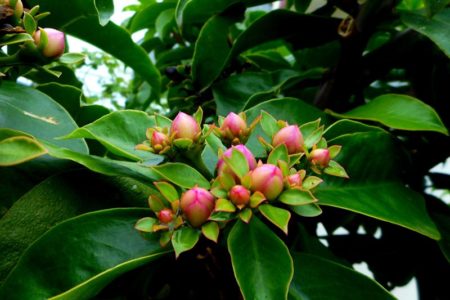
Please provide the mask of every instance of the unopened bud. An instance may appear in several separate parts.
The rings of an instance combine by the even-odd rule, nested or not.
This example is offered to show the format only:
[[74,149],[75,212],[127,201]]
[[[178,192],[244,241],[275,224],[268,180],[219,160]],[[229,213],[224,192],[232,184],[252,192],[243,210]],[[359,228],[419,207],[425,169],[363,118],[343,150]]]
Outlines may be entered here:
[[[233,146],[226,150],[223,154],[223,156],[227,157],[231,157],[232,153],[232,150],[235,149],[243,153],[247,160],[249,166],[249,170],[253,170],[256,166],[256,160],[252,153],[245,145],[239,144],[240,145]],[[219,174],[225,170],[226,166],[223,157],[219,159],[219,160],[216,167],[217,171],[218,175]],[[229,172],[233,172],[230,169]]]
[[293,154],[298,153],[303,151],[303,146],[304,142],[303,137],[299,128],[297,125],[291,125],[286,127],[285,127],[280,130],[274,135],[272,143],[274,147],[277,147],[278,145],[285,144],[287,148],[289,154]]
[[301,187],[302,185],[302,178],[299,173],[294,173],[296,174],[289,175],[286,179],[289,186],[290,187]]
[[[48,58],[56,58],[60,56],[64,53],[65,47],[65,34],[58,30],[50,28],[44,28],[36,31],[33,37],[36,45],[38,46],[43,46],[42,50],[42,55]],[[47,41],[46,45],[41,45],[41,30],[44,30],[47,36]]]
[[229,198],[235,205],[242,206],[246,205],[249,202],[250,198],[250,191],[244,187],[240,185],[235,185],[237,186],[233,186],[229,192]]
[[183,194],[180,201],[180,205],[183,212],[186,218],[193,227],[198,227],[208,220],[209,217],[214,209],[215,205],[214,196],[210,192],[202,188],[196,187],[189,190]]
[[231,141],[237,139],[237,141],[242,140],[247,133],[247,124],[245,120],[240,116],[232,112],[227,115],[227,116],[224,120],[221,127],[220,128],[221,136]]
[[251,174],[251,187],[252,191],[258,191],[264,194],[268,200],[272,200],[276,199],[278,195],[282,192],[283,188],[283,177],[282,172],[279,168],[274,165],[268,164],[264,164],[254,169]]
[[173,134],[175,139],[183,138],[188,139],[195,140],[198,135],[201,131],[200,126],[193,117],[183,112],[179,112],[175,119],[173,121],[170,130],[170,134]]
[[157,216],[160,221],[160,222],[165,224],[170,223],[173,219],[173,212],[169,209],[165,208],[167,209],[162,209],[162,210],[158,212]]
[[168,136],[165,134],[154,130],[151,137],[151,143],[152,147],[158,146],[159,145],[163,147],[168,144],[169,140]]
[[327,149],[316,149],[312,151],[311,152],[309,158],[309,159],[313,165],[319,166],[323,168],[327,167],[328,166],[330,161],[330,157],[329,150]]

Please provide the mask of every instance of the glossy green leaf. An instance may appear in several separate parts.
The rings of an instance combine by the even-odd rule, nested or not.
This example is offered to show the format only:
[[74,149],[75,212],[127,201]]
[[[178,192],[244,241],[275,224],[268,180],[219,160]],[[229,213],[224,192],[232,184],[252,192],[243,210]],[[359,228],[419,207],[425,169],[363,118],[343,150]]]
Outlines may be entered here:
[[272,164],[278,166],[278,161],[283,161],[287,163],[289,162],[289,157],[286,145],[285,144],[281,144],[275,148],[271,151],[267,160],[267,163]]
[[305,217],[314,217],[318,216],[322,214],[322,210],[317,204],[313,203],[310,204],[294,206],[291,206],[290,209],[295,213],[300,216]]
[[[160,76],[159,72],[152,63],[146,52],[139,46],[133,42],[129,33],[124,29],[112,22],[107,22],[112,11],[111,0],[97,0],[97,8],[93,0],[74,0],[69,2],[65,2],[57,0],[51,0],[43,1],[31,0],[27,2],[32,6],[40,5],[41,11],[48,11],[53,12],[48,17],[40,21],[44,27],[58,28],[69,34],[88,42],[116,57],[132,68],[143,78],[149,83],[152,88],[151,93],[154,98],[158,97],[160,86]],[[106,25],[100,25],[99,20]]]
[[76,121],[80,111],[80,102],[82,95],[82,91],[78,88],[71,85],[62,84],[54,82],[49,83],[41,84],[35,88],[46,94],[66,109]]
[[272,138],[279,130],[280,129],[275,118],[268,113],[264,111],[261,111],[261,118],[260,123],[261,127],[268,137]]
[[317,188],[315,195],[319,200],[318,204],[331,206],[345,209],[405,227],[434,239],[439,239],[440,235],[435,225],[427,214],[424,201],[421,195],[408,188],[400,182],[397,175],[400,161],[400,154],[395,146],[392,138],[389,134],[382,132],[363,132],[345,135],[334,139],[335,143],[343,146],[341,153],[337,159],[346,169],[351,179],[342,179],[334,177],[327,177],[324,182]]
[[152,170],[158,174],[163,178],[181,187],[186,188],[191,188],[197,185],[198,186],[203,188],[208,189],[210,186],[209,182],[195,169],[186,164],[180,163],[166,163],[158,166],[152,167]]
[[199,240],[200,236],[200,231],[190,227],[182,227],[174,232],[172,239],[172,244],[177,258],[178,258],[180,254],[187,251],[192,249],[196,244]]
[[100,25],[105,26],[109,21],[114,12],[114,7],[113,0],[94,0],[94,4],[97,12]]
[[78,129],[66,136],[66,138],[85,138],[94,139],[98,141],[110,151],[115,154],[135,161],[144,160],[150,160],[159,156],[149,152],[135,149],[136,146],[146,140],[146,129],[155,125],[155,119],[140,111],[127,110],[119,111],[113,112],[101,118],[90,124]]
[[25,29],[28,34],[33,35],[35,32],[37,28],[37,24],[32,15],[31,16],[28,12],[24,12],[23,19],[23,25]]
[[297,300],[309,299],[313,300],[324,299],[334,300],[343,299],[353,300],[368,299],[378,300],[395,299],[390,293],[379,284],[366,276],[349,268],[321,257],[309,254],[301,253],[293,253],[292,256],[294,263],[294,276],[289,291],[289,295],[288,299]]
[[138,220],[135,225],[135,229],[139,231],[152,233],[153,231],[153,225],[155,225],[158,221],[157,219],[149,217],[145,217],[143,218]]
[[450,30],[450,24],[449,20],[450,16],[450,8],[446,8],[439,13],[430,18],[415,12],[403,11],[401,14],[401,21],[409,27],[417,31],[426,36],[430,39],[450,58],[450,40],[448,37],[448,33]]
[[[64,220],[89,211],[120,205],[117,200],[117,191],[102,178],[85,171],[75,171],[53,176],[43,181],[31,189],[16,201],[0,220],[0,253],[0,285],[18,261],[23,252],[28,247],[43,234],[58,223]],[[48,247],[52,247],[49,243]]]
[[324,132],[324,137],[329,141],[335,138],[345,134],[350,134],[362,132],[370,132],[374,131],[383,132],[385,131],[381,128],[376,126],[367,125],[363,123],[356,121],[346,119],[342,119],[337,121],[328,127]]
[[[25,252],[17,266],[10,275],[0,289],[0,297],[11,299],[44,299],[55,297],[54,299],[87,299],[92,297],[119,275],[145,264],[161,256],[166,250],[161,249],[156,234],[145,238],[134,228],[135,221],[149,213],[149,209],[113,209],[89,213],[63,222],[49,231],[37,241]],[[48,272],[49,268],[53,272]]]
[[285,191],[279,196],[279,201],[283,203],[291,206],[295,206],[308,204],[312,203],[317,202],[317,200],[311,192],[297,189],[289,189]]
[[157,17],[164,11],[175,7],[175,2],[161,2],[152,4],[137,12],[133,17],[131,21],[130,27],[130,31],[133,32],[140,31],[138,30],[149,28],[154,28]]
[[288,224],[291,216],[290,212],[284,209],[273,206],[269,204],[265,204],[258,206],[258,208],[262,215],[268,220],[283,231],[286,234],[288,234]]
[[331,113],[335,116],[343,118],[347,118],[361,120],[375,121],[392,128],[405,130],[418,131],[433,131],[442,133],[448,135],[448,131],[433,108],[417,99],[406,95],[392,94],[387,94],[378,97],[372,100],[368,103],[343,114]]
[[248,225],[241,221],[237,221],[229,234],[227,243],[231,258],[234,273],[243,295],[244,299],[286,299],[290,283],[294,272],[292,259],[286,245],[263,223],[258,218],[254,217]]
[[201,229],[204,236],[210,240],[216,242],[217,244],[219,233],[219,225],[215,222],[209,222],[205,224],[204,224]]
[[37,141],[35,139],[25,136],[17,136],[15,137],[11,137],[0,141],[0,167],[16,165],[43,155],[47,153],[46,149]]
[[87,153],[88,149],[84,140],[78,140],[68,141],[56,139],[78,128],[74,121],[64,108],[49,97],[35,89],[7,81],[2,81],[0,91],[0,127],[18,130],[28,133],[41,140],[44,140],[59,146],[65,147],[81,153]]

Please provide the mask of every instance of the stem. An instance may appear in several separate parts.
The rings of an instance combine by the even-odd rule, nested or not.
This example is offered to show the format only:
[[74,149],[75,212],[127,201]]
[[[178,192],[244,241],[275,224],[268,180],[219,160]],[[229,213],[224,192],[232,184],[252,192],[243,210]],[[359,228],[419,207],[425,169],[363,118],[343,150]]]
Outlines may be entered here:
[[7,56],[1,57],[0,58],[0,66],[6,66],[23,64],[19,56],[19,52],[16,52],[15,54]]

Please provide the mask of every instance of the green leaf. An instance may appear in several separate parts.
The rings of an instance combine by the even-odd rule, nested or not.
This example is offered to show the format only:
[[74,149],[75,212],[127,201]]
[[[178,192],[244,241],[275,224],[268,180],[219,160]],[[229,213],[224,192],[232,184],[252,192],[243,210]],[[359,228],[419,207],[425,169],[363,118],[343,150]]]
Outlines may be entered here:
[[43,155],[47,153],[46,149],[37,141],[35,139],[25,136],[17,136],[15,137],[11,137],[0,141],[0,167],[16,165]]
[[16,34],[12,34],[6,35],[0,39],[0,47],[7,46],[5,45],[10,45],[21,44],[27,42],[34,42],[34,41],[31,35],[27,33],[20,33]]
[[208,222],[202,226],[202,234],[208,239],[217,243],[219,234],[219,225],[215,222]]
[[153,225],[155,225],[158,221],[157,219],[149,217],[145,217],[143,218],[138,220],[135,226],[135,229],[139,231],[152,233],[153,231]]
[[433,131],[442,133],[448,135],[448,131],[433,108],[417,99],[406,95],[391,94],[388,94],[377,97],[366,104],[358,107],[346,113],[341,114],[335,113],[331,114],[337,117],[361,120],[375,121],[392,128],[413,131]]
[[28,34],[33,35],[35,32],[37,28],[37,24],[32,15],[31,16],[28,12],[24,12],[23,19],[23,25],[25,29]]
[[327,140],[331,141],[335,138],[345,134],[350,134],[362,132],[369,132],[373,131],[380,132],[386,132],[381,128],[376,126],[372,126],[356,121],[346,119],[342,119],[337,121],[327,128],[324,132],[324,136]]
[[193,248],[199,240],[200,235],[200,231],[190,227],[183,227],[175,231],[172,237],[172,244],[177,258],[178,258],[180,254]]
[[[88,213],[61,223],[46,233],[27,250],[14,270],[0,288],[0,297],[11,299],[45,299],[55,297],[52,299],[87,299],[93,297],[104,287],[120,275],[160,257],[165,251],[161,249],[156,234],[145,238],[134,228],[135,221],[149,213],[149,209],[112,209]],[[48,272],[51,268],[52,272]]]
[[435,225],[427,214],[424,201],[421,195],[408,188],[399,181],[398,174],[402,160],[391,136],[384,132],[373,131],[350,134],[335,138],[334,142],[343,146],[338,162],[344,165],[350,176],[350,180],[333,177],[325,178],[324,182],[317,189],[315,193],[320,205],[327,205],[344,209],[359,213],[378,219],[405,227],[434,239],[439,239],[440,235]]
[[[159,72],[153,64],[144,49],[134,43],[129,32],[112,22],[107,22],[112,11],[111,0],[97,0],[96,4],[93,0],[75,0],[68,2],[64,2],[57,0],[37,1],[39,0],[32,0],[28,1],[31,6],[40,5],[41,10],[54,12],[40,22],[45,26],[42,27],[58,28],[69,34],[81,39],[109,53],[119,59],[132,68],[145,80],[151,85],[152,98],[157,98],[160,88],[160,76]],[[99,20],[105,24],[104,26],[99,24]]]
[[309,204],[296,206],[291,206],[290,209],[298,215],[300,216],[307,217],[315,217],[320,215],[321,213],[322,215],[322,210],[317,204],[313,203]]
[[149,152],[134,149],[136,145],[141,143],[147,139],[146,134],[147,128],[151,127],[155,125],[155,119],[140,111],[127,110],[113,112],[85,126],[74,131],[65,137],[70,139],[75,138],[85,138],[97,140],[110,151],[115,154],[135,161],[146,160],[153,160],[159,156]]
[[311,192],[297,189],[289,189],[285,191],[279,196],[279,201],[283,203],[291,206],[295,206],[308,204],[312,203],[317,202],[317,200]]
[[235,212],[236,210],[236,208],[232,202],[226,199],[222,198],[221,198],[217,200],[215,206],[215,211],[218,212]]
[[161,165],[150,168],[163,178],[181,187],[186,188],[191,188],[197,185],[198,186],[209,190],[210,185],[208,181],[197,170],[193,168],[188,165],[181,163],[166,163]]
[[109,21],[114,12],[114,7],[113,0],[94,0],[94,4],[97,12],[100,25],[105,26]]
[[293,253],[292,256],[294,263],[294,276],[289,291],[289,299],[295,300],[312,299],[327,299],[331,300],[346,299],[350,300],[371,299],[375,300],[396,299],[392,295],[379,284],[366,276],[359,273],[349,268],[318,256],[302,253]]
[[324,128],[325,127],[321,126],[315,130],[308,135],[306,137],[304,143],[306,148],[310,149],[311,148],[315,145],[321,140]]
[[340,164],[333,160],[332,159],[329,163],[329,165],[323,170],[325,174],[326,174],[339,177],[348,178],[350,178],[349,177],[346,171]]
[[262,215],[268,220],[283,231],[287,236],[288,233],[288,224],[291,216],[290,212],[284,209],[273,206],[269,204],[265,204],[258,206],[258,208]]
[[56,145],[68,148],[81,153],[89,153],[86,144],[83,140],[68,141],[55,138],[65,135],[78,128],[74,121],[64,108],[49,97],[35,89],[7,81],[2,81],[0,91],[0,127],[18,130],[28,133],[32,135],[40,140],[44,140]]
[[85,59],[85,55],[81,53],[76,53],[70,52],[72,53],[66,53],[62,55],[59,59],[60,62],[64,64],[78,64],[84,61]]
[[246,175],[249,171],[249,165],[247,160],[244,154],[238,150],[233,148],[231,153],[231,157],[226,157],[224,154],[223,158],[228,167],[230,167],[235,174],[240,178],[241,178]]
[[130,31],[133,33],[142,29],[149,28],[154,28],[157,17],[164,11],[175,7],[176,4],[173,2],[162,2],[160,3],[155,3],[148,6],[143,9],[136,12],[131,21],[130,27]]
[[268,113],[264,111],[261,111],[261,119],[260,121],[261,127],[268,137],[272,138],[279,130],[280,129],[278,125],[277,124],[277,120]]
[[76,121],[78,117],[80,112],[80,100],[82,96],[82,91],[78,88],[71,85],[62,84],[54,82],[49,82],[51,83],[41,84],[36,87],[36,89],[46,94],[66,109]]
[[286,299],[290,283],[294,272],[292,259],[286,245],[269,229],[258,218],[254,217],[250,223],[246,224],[241,221],[237,221],[229,234],[227,243],[231,258],[234,273],[243,295],[244,299]]
[[155,182],[154,184],[162,195],[163,195],[165,199],[166,199],[171,203],[175,201],[180,199],[179,195],[176,189],[170,184],[166,182]]
[[232,19],[217,14],[206,22],[201,31],[195,45],[194,54],[192,60],[192,79],[199,84],[201,90],[203,90],[210,86],[215,79],[220,75],[225,66],[226,60],[231,48],[228,42],[228,35],[229,27],[234,23]]
[[450,0],[424,0],[427,13],[427,16],[430,17],[441,11],[443,9],[450,3]]
[[450,58],[450,40],[448,37],[448,33],[450,30],[450,24],[449,20],[450,16],[450,8],[446,8],[431,18],[424,16],[414,12],[402,11],[401,14],[401,19],[405,25],[426,36],[430,39]]
[[287,163],[289,163],[289,157],[286,145],[285,144],[281,144],[275,148],[271,151],[267,160],[267,163],[272,164],[278,166],[278,161],[283,161]]

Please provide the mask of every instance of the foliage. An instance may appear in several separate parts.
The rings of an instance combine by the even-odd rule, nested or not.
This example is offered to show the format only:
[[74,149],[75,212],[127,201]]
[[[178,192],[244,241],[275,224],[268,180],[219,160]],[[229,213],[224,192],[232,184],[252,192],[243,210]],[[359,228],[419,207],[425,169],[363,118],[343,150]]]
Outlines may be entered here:
[[[450,208],[444,201],[424,192],[426,188],[449,189],[449,175],[429,172],[432,167],[448,158],[449,150],[448,127],[450,64],[450,2],[433,0],[329,1],[319,8],[315,1],[281,1],[281,8],[273,10],[271,0],[142,0],[125,8],[133,14],[121,26],[109,21],[114,9],[112,0],[43,1],[0,0],[0,209],[0,299],[218,299],[393,299],[389,291],[416,278],[421,299],[442,299],[448,296],[446,281],[450,276]],[[63,32],[84,40],[109,54],[89,54],[84,67],[106,67],[113,77],[102,92],[118,109],[112,112],[82,93],[83,79],[77,78],[75,71],[83,66],[84,55],[64,50]],[[123,63],[133,71],[131,83],[126,83],[116,69]],[[374,280],[352,269],[353,263],[366,262]],[[114,101],[116,94],[126,95],[125,108]],[[130,35],[140,31],[142,39],[135,43]],[[346,229],[348,234],[338,235],[336,229]],[[316,232],[321,223],[325,233]]]

